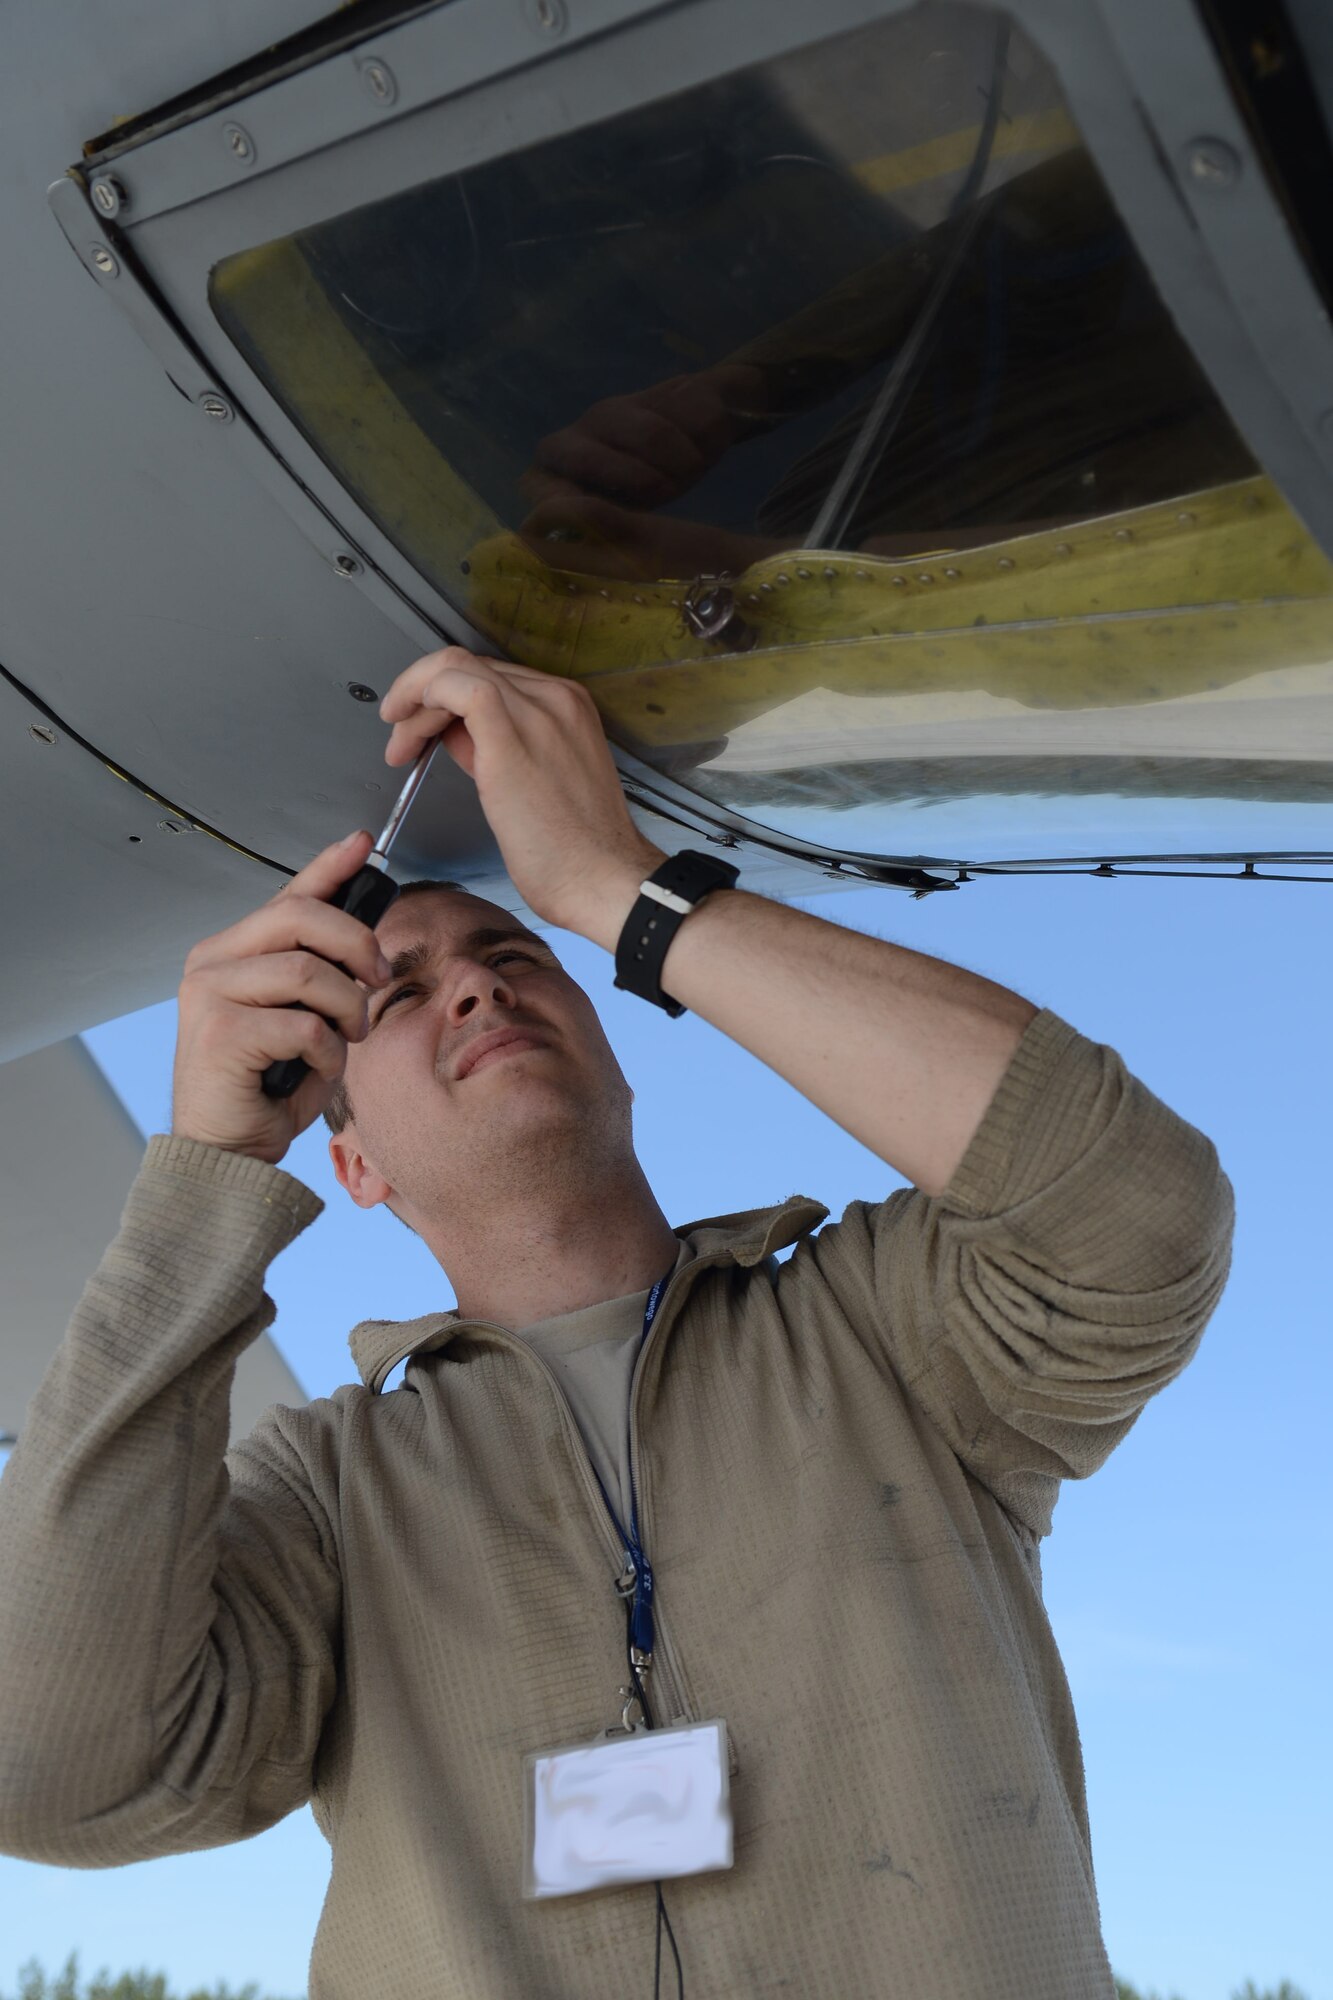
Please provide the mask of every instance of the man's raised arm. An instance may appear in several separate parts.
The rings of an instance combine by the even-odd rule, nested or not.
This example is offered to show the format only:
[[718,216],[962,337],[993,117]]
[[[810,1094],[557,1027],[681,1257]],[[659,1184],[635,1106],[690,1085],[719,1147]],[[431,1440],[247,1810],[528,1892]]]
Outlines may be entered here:
[[[661,988],[763,1060],[842,1127],[928,1194],[944,1191],[967,1149],[1037,1008],[1005,988],[934,958],[868,937],[761,897],[731,890],[711,897],[684,922],[667,950]],[[643,880],[667,857],[639,834],[628,814],[594,704],[574,683],[448,648],[407,669],[384,700],[381,713],[396,726],[387,752],[392,763],[406,763],[441,728],[446,748],[473,777],[515,884],[536,913],[613,950]]]
[[[274,1317],[263,1283],[268,1262],[320,1212],[319,1199],[276,1165],[294,1134],[319,1114],[343,1069],[346,1039],[364,1034],[365,995],[354,979],[311,949],[316,946],[375,984],[382,964],[372,933],[323,900],[366,859],[368,834],[323,853],[271,903],[192,951],[181,991],[173,1132],[151,1138],[116,1236],[91,1279],[30,1409],[0,1485],[0,1849],[34,1860],[97,1867],[243,1838],[280,1818],[307,1798],[322,1720],[334,1696],[341,1590],[335,1529],[313,1498],[300,1446],[305,1412],[272,1412],[225,1466],[234,1361]],[[264,1098],[259,1079],[270,1061],[299,1053],[313,1072],[288,1100]]]

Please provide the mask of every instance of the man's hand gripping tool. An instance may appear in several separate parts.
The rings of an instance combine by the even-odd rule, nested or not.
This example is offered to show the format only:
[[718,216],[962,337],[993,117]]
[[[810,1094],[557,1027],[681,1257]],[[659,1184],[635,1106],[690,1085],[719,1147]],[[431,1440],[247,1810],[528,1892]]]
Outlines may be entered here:
[[[412,802],[442,741],[437,736],[418,757],[365,864],[329,898],[331,906],[344,910],[373,930],[398,895],[398,886],[387,873],[388,856]],[[265,1095],[276,1100],[291,1096],[310,1071],[302,1057],[274,1061],[263,1071],[262,1088]]]

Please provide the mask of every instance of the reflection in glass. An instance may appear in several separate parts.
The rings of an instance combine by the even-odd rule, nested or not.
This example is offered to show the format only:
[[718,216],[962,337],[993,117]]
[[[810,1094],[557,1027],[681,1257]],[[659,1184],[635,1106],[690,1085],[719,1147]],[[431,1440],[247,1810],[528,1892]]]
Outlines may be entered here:
[[226,261],[213,275],[212,302],[227,332],[371,516],[501,651],[588,682],[618,740],[717,802],[805,837],[815,810],[833,845],[964,858],[980,850],[969,800],[985,799],[990,846],[1050,852],[1062,817],[1033,800],[1102,800],[1069,824],[1107,833],[1090,847],[1159,846],[1147,802],[1166,796],[1187,832],[1193,800],[1232,801],[1222,818],[1257,837],[1266,807],[1325,804],[1326,680],[1333,641],[1329,567],[1259,472],[1163,307],[1036,49],[990,8],[939,4],[896,17],[384,201]]

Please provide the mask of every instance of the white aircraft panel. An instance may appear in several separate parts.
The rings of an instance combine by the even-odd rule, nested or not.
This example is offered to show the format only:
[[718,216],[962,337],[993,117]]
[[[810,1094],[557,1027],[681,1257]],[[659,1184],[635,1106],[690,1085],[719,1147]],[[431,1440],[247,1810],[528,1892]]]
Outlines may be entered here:
[[[144,1140],[89,1052],[76,1036],[0,1066],[0,1391],[0,1437],[20,1435],[26,1408],[53,1356],[86,1283],[117,1230],[124,1202],[143,1154]],[[266,1334],[240,1358],[232,1398],[232,1437],[244,1436],[272,1403],[303,1404],[308,1396]]]

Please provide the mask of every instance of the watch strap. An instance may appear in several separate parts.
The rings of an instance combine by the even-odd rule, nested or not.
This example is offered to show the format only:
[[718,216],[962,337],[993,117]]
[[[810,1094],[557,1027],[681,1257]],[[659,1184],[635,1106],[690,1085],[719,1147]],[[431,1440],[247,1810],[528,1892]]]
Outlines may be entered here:
[[675,1018],[687,1010],[660,989],[660,974],[666,955],[680,925],[702,899],[716,889],[734,887],[740,869],[713,856],[693,850],[683,850],[663,863],[643,884],[619,937],[615,957],[615,985],[656,1005]]

